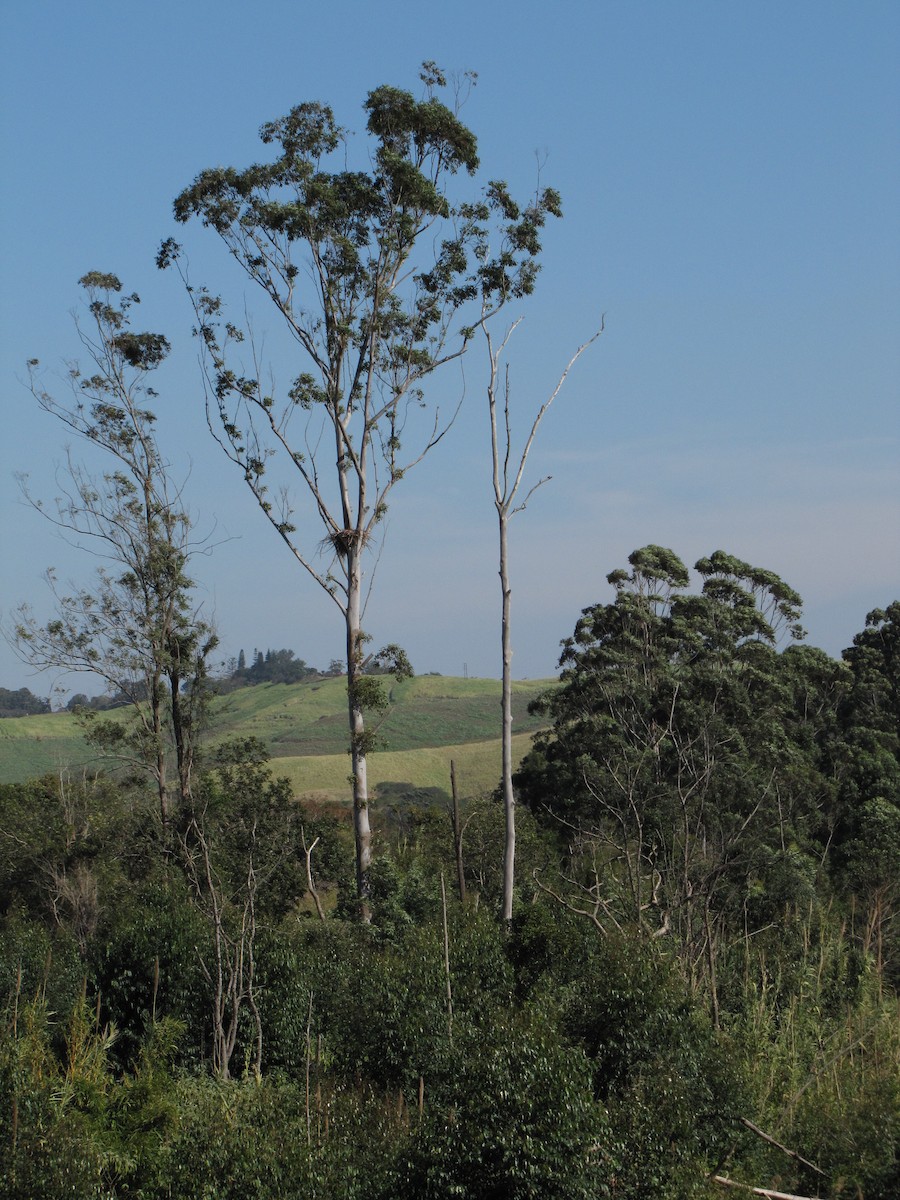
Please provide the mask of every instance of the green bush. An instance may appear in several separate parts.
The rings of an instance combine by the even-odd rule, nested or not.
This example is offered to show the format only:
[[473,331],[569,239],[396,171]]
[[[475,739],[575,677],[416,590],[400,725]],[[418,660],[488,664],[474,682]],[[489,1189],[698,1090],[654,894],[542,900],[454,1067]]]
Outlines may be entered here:
[[87,968],[82,960],[74,937],[65,929],[51,929],[21,913],[12,913],[0,925],[0,1004],[12,1007],[18,1000],[19,1006],[40,997],[49,1012],[66,1014],[72,1010],[82,992]]
[[366,1089],[327,1090],[311,1097],[308,1111],[304,1087],[277,1080],[220,1083],[212,1080],[182,1079],[177,1095],[181,1121],[177,1135],[170,1140],[143,1192],[144,1200],[317,1200],[368,1200],[383,1193],[389,1179],[390,1163],[402,1134],[389,1108]]
[[98,1025],[95,1013],[82,996],[65,1021],[54,1018],[42,1000],[12,1006],[0,1045],[0,1143],[5,1149],[7,1161],[0,1186],[1,1200],[119,1198],[143,1195],[140,1182],[151,1173],[159,1151],[176,1124],[178,1115],[172,1099],[171,1061],[181,1030],[175,1023],[163,1022],[154,1027],[133,1070],[123,1075],[114,1070],[109,1053],[117,1037],[114,1027]]
[[195,908],[189,904],[182,881],[175,875],[170,879],[148,879],[134,886],[113,912],[109,914],[90,952],[91,979],[101,998],[103,1018],[115,1024],[119,1035],[114,1051],[115,1061],[124,1067],[137,1053],[139,1046],[155,1020],[170,1018],[181,1022],[192,1034],[184,1038],[181,1050],[184,1062],[198,1062],[208,1008],[207,985],[202,976],[199,953],[206,943],[207,931]]
[[731,1143],[746,1101],[746,1089],[739,1065],[689,998],[674,968],[655,946],[638,940],[596,939],[594,950],[576,980],[569,984],[559,999],[561,1029],[582,1048],[591,1065],[594,1094],[607,1105],[611,1140],[618,1148],[620,1162],[615,1195],[639,1200],[650,1195],[668,1200],[702,1193],[695,1190]]
[[608,1182],[615,1173],[605,1112],[592,1098],[590,1067],[581,1051],[565,1046],[552,1032],[512,1021],[489,1030],[458,1029],[453,1046],[455,1068],[452,1092],[442,1103],[432,1105],[426,1097],[424,1119],[399,1162],[398,1179],[389,1195],[417,1200],[571,1200],[609,1196]]

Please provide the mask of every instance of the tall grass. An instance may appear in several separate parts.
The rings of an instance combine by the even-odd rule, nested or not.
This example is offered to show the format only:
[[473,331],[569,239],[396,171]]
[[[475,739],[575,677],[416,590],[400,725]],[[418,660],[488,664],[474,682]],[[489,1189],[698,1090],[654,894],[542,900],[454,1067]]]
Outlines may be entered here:
[[890,988],[885,988],[875,955],[856,939],[834,908],[786,911],[780,925],[757,939],[746,937],[740,949],[742,967],[731,961],[732,1008],[724,1029],[746,1064],[751,1104],[768,1133],[822,1169],[822,1176],[790,1160],[782,1151],[760,1141],[744,1162],[757,1184],[763,1179],[784,1190],[844,1197],[888,1198],[900,1179],[900,1005]]

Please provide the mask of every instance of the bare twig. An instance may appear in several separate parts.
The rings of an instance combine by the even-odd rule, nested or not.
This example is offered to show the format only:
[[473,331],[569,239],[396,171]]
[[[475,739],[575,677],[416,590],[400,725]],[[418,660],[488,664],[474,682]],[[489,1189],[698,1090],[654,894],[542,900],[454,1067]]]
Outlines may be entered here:
[[301,825],[301,843],[304,851],[306,863],[307,889],[312,897],[320,920],[327,919],[319,896],[313,882],[311,867],[311,855],[320,838],[316,837],[311,845],[307,846],[304,827]]

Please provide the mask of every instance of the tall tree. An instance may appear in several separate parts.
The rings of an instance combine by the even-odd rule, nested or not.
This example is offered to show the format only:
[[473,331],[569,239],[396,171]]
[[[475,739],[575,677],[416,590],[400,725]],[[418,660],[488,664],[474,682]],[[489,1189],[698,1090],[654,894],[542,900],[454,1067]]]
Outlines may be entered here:
[[[182,800],[190,796],[195,744],[207,657],[217,641],[209,626],[196,615],[187,563],[199,545],[191,539],[191,522],[155,436],[155,414],[146,406],[157,395],[147,379],[170,352],[164,335],[131,330],[131,310],[140,300],[136,294],[123,294],[121,281],[113,274],[90,272],[79,281],[86,293],[90,325],[76,321],[79,338],[91,364],[85,373],[77,363],[69,365],[70,398],[58,400],[41,385],[36,358],[29,361],[31,391],[40,406],[75,434],[105,451],[115,461],[112,469],[98,478],[67,454],[69,488],[50,508],[31,496],[25,476],[21,482],[26,496],[49,520],[98,554],[106,564],[98,569],[94,587],[61,594],[52,571],[48,575],[56,597],[56,618],[42,625],[27,605],[20,607],[15,634],[19,653],[30,665],[92,673],[131,702],[134,724],[95,720],[92,725],[93,740],[150,770],[155,782],[163,825],[170,819],[173,786]],[[169,766],[174,750],[175,782]]]
[[562,687],[546,696],[545,704],[554,721],[553,731],[536,739],[536,750],[518,778],[524,796],[537,812],[553,812],[571,833],[577,868],[571,875],[570,905],[591,916],[599,926],[638,929],[652,936],[673,935],[693,980],[714,983],[714,951],[724,911],[741,912],[750,880],[776,868],[783,876],[805,869],[805,829],[813,823],[818,796],[812,761],[800,763],[802,745],[795,708],[803,680],[812,689],[818,661],[777,648],[782,637],[800,638],[800,597],[775,574],[718,551],[695,564],[704,584],[699,594],[690,594],[688,569],[670,549],[650,545],[629,556],[630,570],[616,570],[607,577],[616,590],[615,602],[586,608],[561,653]]
[[560,391],[573,365],[581,355],[603,332],[603,321],[599,330],[573,354],[552,392],[536,413],[528,435],[518,455],[514,452],[511,422],[509,367],[501,371],[502,360],[509,340],[518,323],[513,324],[496,348],[488,325],[483,326],[489,358],[489,373],[487,395],[491,442],[493,495],[498,521],[499,551],[499,573],[501,589],[502,733],[502,785],[505,819],[502,916],[508,923],[512,917],[516,851],[515,792],[513,781],[512,740],[512,682],[511,587],[509,571],[508,531],[510,518],[525,509],[533,493],[549,480],[549,476],[540,479],[519,499],[528,457],[544,417]]
[[[368,139],[361,170],[346,166],[354,145],[327,105],[303,103],[261,129],[262,142],[278,147],[274,162],[206,170],[174,202],[175,218],[183,223],[196,216],[220,237],[234,259],[273,304],[298,355],[294,374],[280,396],[269,372],[264,379],[259,348],[249,336],[249,366],[234,364],[234,350],[248,335],[223,317],[222,299],[190,284],[173,240],[162,244],[159,265],[179,264],[196,311],[212,430],[295,559],[334,602],[344,621],[358,894],[366,918],[371,844],[366,758],[373,744],[364,709],[381,698],[365,672],[365,552],[373,547],[395,485],[442,439],[453,419],[434,414],[416,423],[425,402],[423,384],[436,369],[462,356],[479,322],[491,318],[507,301],[530,294],[535,282],[540,231],[549,215],[560,215],[558,194],[547,188],[521,208],[502,183],[489,182],[475,200],[451,197],[452,180],[461,172],[474,175],[479,165],[476,137],[438,96],[448,83],[434,63],[422,68],[423,97],[388,85],[375,88],[365,100]],[[298,527],[287,487],[270,488],[270,474],[280,461],[293,475],[319,528]],[[403,666],[390,650],[386,661]]]
[[865,628],[853,638],[852,646],[844,650],[842,656],[849,679],[838,706],[837,735],[825,749],[838,785],[839,798],[834,834],[837,873],[844,891],[852,892],[867,913],[868,939],[875,945],[877,965],[887,967],[890,978],[900,978],[900,937],[897,932],[897,913],[900,908],[900,600],[867,614]]
[[854,637],[852,646],[844,650],[842,657],[852,673],[852,685],[841,707],[841,719],[849,749],[849,758],[854,766],[854,787],[848,790],[848,799],[856,803],[881,795],[900,808],[900,663],[900,601],[895,601],[883,609],[876,609],[866,615],[866,628]]

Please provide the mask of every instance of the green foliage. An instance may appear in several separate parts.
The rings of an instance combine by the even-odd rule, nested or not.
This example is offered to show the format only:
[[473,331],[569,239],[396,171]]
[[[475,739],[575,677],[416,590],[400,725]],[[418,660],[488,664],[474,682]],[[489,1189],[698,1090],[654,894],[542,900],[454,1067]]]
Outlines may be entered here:
[[222,693],[224,681],[233,686],[257,685],[264,682],[274,683],[293,684],[310,677],[318,677],[319,673],[316,668],[308,666],[304,660],[295,657],[294,651],[287,649],[274,650],[268,649],[264,652],[256,651],[252,662],[249,667],[242,663],[243,651],[233,672],[228,676],[226,681],[219,680],[216,691]]
[[[889,1197],[896,1189],[900,1143],[900,1040],[896,994],[883,993],[883,981],[872,955],[866,953],[832,912],[812,909],[809,913],[787,913],[782,925],[742,945],[742,968],[729,970],[728,977],[735,993],[723,996],[730,1045],[745,1065],[749,1093],[747,1105],[759,1125],[822,1169],[835,1197]],[[743,1177],[754,1182],[769,1178],[779,1188],[804,1194],[826,1194],[822,1178],[756,1139],[742,1150]]]
[[228,897],[237,895],[246,884],[248,869],[254,872],[255,903],[260,914],[278,919],[304,890],[297,853],[299,842],[299,811],[286,780],[272,777],[263,743],[252,737],[222,744],[210,757],[210,768],[198,783],[193,834],[189,828],[185,838],[189,854],[194,855],[193,835],[201,836],[208,842],[214,875]]
[[392,1111],[382,1099],[365,1088],[336,1092],[326,1088],[312,1097],[308,1117],[304,1087],[282,1081],[242,1082],[226,1084],[187,1078],[181,1080],[175,1097],[181,1117],[177,1134],[169,1141],[142,1193],[148,1199],[177,1197],[181,1200],[287,1200],[314,1195],[319,1200],[369,1200],[380,1195],[387,1185],[393,1151],[404,1135]]
[[187,566],[195,549],[188,517],[155,436],[155,416],[147,404],[157,395],[146,379],[166,358],[170,347],[163,335],[131,331],[131,308],[140,302],[137,294],[121,295],[122,285],[115,275],[91,271],[81,279],[92,324],[90,334],[78,330],[91,364],[86,375],[76,362],[68,369],[75,400],[61,403],[39,381],[37,359],[29,362],[30,388],[39,405],[81,438],[101,448],[113,465],[98,479],[68,457],[69,490],[55,502],[55,515],[31,498],[23,478],[25,497],[58,527],[86,541],[109,566],[98,568],[93,586],[60,593],[53,571],[48,572],[57,615],[43,625],[26,604],[20,607],[14,636],[21,654],[32,665],[91,674],[102,679],[116,698],[123,698],[131,708],[128,721],[92,721],[85,730],[94,747],[142,765],[156,782],[163,823],[168,820],[170,801],[169,758],[175,759],[176,793],[189,795],[193,755],[205,700],[206,661],[218,639],[197,615]]
[[133,883],[120,898],[114,912],[108,914],[90,953],[91,981],[101,999],[102,1017],[118,1029],[118,1038],[112,1052],[114,1062],[121,1067],[134,1060],[147,1035],[162,1021],[176,1022],[185,1032],[178,1045],[180,1064],[200,1062],[202,1044],[206,1037],[207,994],[197,951],[205,950],[208,933],[189,897],[183,877],[173,872],[168,878],[155,876]]
[[651,545],[630,555],[631,571],[612,572],[615,602],[584,610],[572,637],[563,642],[561,689],[547,695],[541,705],[553,720],[553,729],[536,737],[536,748],[516,778],[524,800],[544,820],[568,822],[569,864],[559,887],[573,908],[591,916],[606,932],[639,929],[647,935],[674,937],[691,978],[707,971],[710,944],[723,924],[744,922],[754,886],[765,889],[774,909],[809,896],[812,866],[831,833],[821,814],[833,791],[819,757],[817,734],[828,727],[827,673],[816,655],[776,649],[782,631],[799,638],[799,597],[776,576],[718,551],[696,565],[704,583],[700,595],[689,594],[687,569],[670,550]]
[[75,938],[65,929],[49,929],[46,923],[29,917],[22,911],[7,914],[0,926],[0,1001],[14,1009],[17,1004],[40,999],[50,1013],[68,1013],[82,993],[85,977],[85,967]]
[[370,893],[375,912],[373,923],[381,936],[388,939],[398,936],[404,928],[420,926],[437,914],[440,904],[439,881],[434,873],[428,871],[423,861],[417,859],[406,869],[400,869],[392,857],[382,854],[373,866],[370,881]]
[[[306,812],[267,767],[267,748],[249,738],[225,744],[210,758],[171,840],[160,840],[144,791],[107,780],[52,776],[0,789],[0,988],[6,1001],[0,1051],[0,1196],[209,1197],[609,1197],[693,1200],[719,1193],[709,1176],[718,1171],[745,1185],[844,1200],[893,1198],[900,1182],[900,1044],[896,990],[897,816],[888,768],[893,749],[891,609],[872,617],[843,664],[801,645],[778,652],[776,624],[796,625],[796,597],[773,577],[719,553],[702,562],[703,593],[686,594],[687,573],[671,552],[652,546],[632,556],[632,571],[613,573],[616,602],[587,611],[565,653],[571,657],[560,691],[544,699],[557,723],[522,777],[535,811],[520,813],[521,888],[510,927],[497,923],[502,811],[493,797],[463,805],[468,906],[456,902],[450,822],[438,795],[411,806],[388,787],[378,819],[379,856],[370,873],[371,926],[345,919],[353,914],[350,832],[339,819]],[[463,695],[453,680],[391,682],[391,704],[411,712],[417,695],[448,706]],[[338,680],[301,685],[303,701],[319,717],[344,685]],[[326,901],[324,922],[307,899],[304,847],[316,842],[312,874]],[[641,915],[626,919],[628,869],[640,878]],[[678,818],[687,810],[696,823],[689,838]],[[544,801],[566,818],[544,823]],[[216,1000],[217,966],[229,1000]],[[611,786],[629,780],[629,803]]]
[[853,672],[855,687],[850,703],[855,711],[857,722],[881,730],[888,736],[900,736],[900,601],[895,601],[883,609],[875,609],[867,615],[865,629],[854,637],[853,646],[844,652],[844,658]]
[[60,1200],[64,1197],[102,1195],[103,1153],[92,1141],[89,1120],[76,1110],[63,1114],[55,1102],[44,1073],[51,1064],[40,1016],[22,1013],[22,1038],[6,1035],[0,1044],[0,1139],[4,1148],[4,1169],[0,1174],[0,1196],[5,1200],[32,1200],[37,1196]]
[[18,998],[9,1012],[0,1051],[0,1139],[8,1152],[0,1193],[4,1200],[25,1200],[32,1197],[121,1196],[142,1195],[141,1185],[151,1172],[162,1143],[178,1124],[169,1066],[181,1030],[168,1022],[154,1027],[132,1071],[120,1076],[111,1069],[110,1051],[117,1037],[113,1026],[101,1027],[81,994],[61,1031],[43,999],[21,1004]]
[[388,707],[388,695],[384,685],[380,679],[372,676],[360,675],[354,679],[351,701],[353,705],[374,713],[383,713]]
[[[503,844],[504,828],[504,813],[501,799],[495,794],[477,797],[467,803],[464,815],[464,862],[468,887],[479,894],[494,910],[499,910],[502,900],[502,862],[497,849]],[[534,872],[542,873],[556,858],[556,848],[551,838],[538,824],[533,814],[526,809],[519,809],[516,816],[516,842],[517,868],[516,902],[530,902],[535,893]]]
[[397,683],[414,678],[414,672],[410,661],[405,651],[399,645],[391,643],[382,648],[374,657],[372,667],[381,673],[392,675]]
[[410,929],[408,938],[396,945],[380,945],[377,939],[364,935],[344,945],[344,958],[339,962],[328,963],[319,978],[318,1028],[324,1033],[326,1051],[339,1078],[365,1078],[378,1088],[400,1088],[409,1098],[415,1094],[420,1074],[432,1080],[442,1078],[448,1069],[449,1041],[441,950],[438,932],[433,925],[419,932]]
[[0,687],[0,718],[16,718],[24,716],[50,712],[50,704],[48,700],[34,696],[28,688],[22,688],[15,691]]
[[810,1075],[801,1095],[792,1097],[793,1104],[789,1116],[789,1133],[834,1183],[834,1194],[849,1198],[863,1195],[868,1200],[891,1200],[900,1188],[900,1037],[898,1033],[898,1013],[895,1002],[880,1012],[865,1008],[849,1018],[822,1047],[817,1060],[811,1064]]
[[198,955],[209,998],[213,1063],[217,1076],[229,1078],[232,1057],[239,1046],[252,1047],[253,1071],[258,1074],[262,1065],[263,1033],[256,993],[256,938],[262,920],[278,920],[292,907],[303,890],[297,852],[299,814],[286,781],[271,779],[263,745],[253,738],[219,747],[212,769],[198,783],[191,811],[185,814],[180,839],[180,856],[192,902],[207,931]]
[[[892,822],[886,805],[900,812],[900,602],[894,602],[885,609],[868,613],[865,629],[854,638],[853,644],[843,655],[851,680],[839,707],[840,728],[829,750],[841,788],[842,818],[838,831],[838,843],[850,842],[844,854],[847,860],[858,858],[858,844],[865,839],[864,827]],[[855,864],[848,860],[848,882],[851,888],[861,888],[864,896],[872,886],[879,886],[877,869],[867,880],[859,875]],[[889,843],[893,841],[892,835],[885,829]]]
[[703,1177],[703,1162],[714,1161],[733,1138],[736,1119],[741,1112],[744,1092],[739,1070],[727,1057],[706,1020],[693,1005],[675,971],[658,949],[636,940],[599,939],[561,996],[560,1027],[582,1047],[590,1062],[595,1095],[607,1105],[612,1136],[621,1149],[622,1163],[617,1183],[622,1195],[640,1197],[649,1188],[661,1195],[677,1194],[666,1189],[683,1174],[685,1163],[691,1163],[693,1177]]
[[864,801],[854,817],[854,835],[845,845],[843,851],[845,880],[854,891],[863,896],[870,896],[882,889],[896,893],[900,872],[900,808],[882,797]]
[[138,846],[128,844],[134,825],[123,803],[123,792],[105,778],[72,780],[62,772],[57,776],[46,776],[29,784],[0,786],[0,828],[4,835],[0,844],[0,893],[7,905],[48,919],[54,926],[71,931],[84,953],[103,913],[105,894],[119,884],[127,857],[138,854]]
[[426,1114],[401,1165],[394,1195],[405,1197],[459,1197],[468,1200],[579,1200],[612,1194],[607,1183],[616,1171],[604,1110],[591,1098],[589,1069],[583,1055],[560,1042],[549,1031],[520,1023],[460,1031],[454,1046],[456,1068],[452,1092],[443,1104],[426,1107]]
[[521,1000],[552,993],[578,980],[588,965],[595,948],[596,934],[583,920],[563,909],[542,903],[521,905],[515,910],[506,945],[507,956],[515,973],[516,991]]

